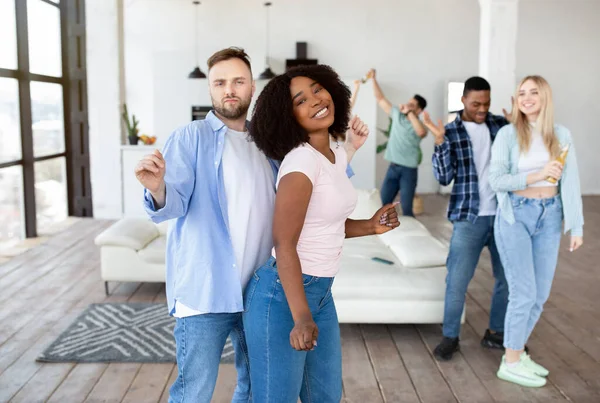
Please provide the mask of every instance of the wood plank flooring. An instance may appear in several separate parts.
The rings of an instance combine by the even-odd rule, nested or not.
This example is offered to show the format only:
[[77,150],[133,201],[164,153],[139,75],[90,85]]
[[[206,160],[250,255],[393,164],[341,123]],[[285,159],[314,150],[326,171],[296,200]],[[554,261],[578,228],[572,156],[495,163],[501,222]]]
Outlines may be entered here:
[[[460,351],[451,362],[438,363],[431,354],[441,335],[440,325],[342,325],[344,402],[545,402],[566,401],[587,403],[600,402],[600,299],[597,295],[600,288],[600,197],[584,197],[586,225],[584,247],[576,253],[568,253],[568,238],[564,237],[552,294],[540,321],[529,343],[533,355],[551,371],[548,385],[540,389],[526,389],[500,381],[495,376],[501,352],[485,350],[478,345],[487,325],[493,280],[488,252],[484,253],[468,292],[467,321],[462,330]],[[95,236],[110,225],[110,221],[83,219],[39,245],[0,264],[0,402],[167,402],[169,387],[178,373],[174,364],[40,364],[34,360],[90,303],[116,301],[165,301],[164,285],[148,283],[112,283],[112,295],[106,298],[99,271],[99,252],[93,241]],[[445,218],[446,196],[424,195],[425,213],[418,217],[436,237],[447,242],[453,228]],[[231,364],[222,364],[213,401],[229,403],[235,382],[235,371]]]

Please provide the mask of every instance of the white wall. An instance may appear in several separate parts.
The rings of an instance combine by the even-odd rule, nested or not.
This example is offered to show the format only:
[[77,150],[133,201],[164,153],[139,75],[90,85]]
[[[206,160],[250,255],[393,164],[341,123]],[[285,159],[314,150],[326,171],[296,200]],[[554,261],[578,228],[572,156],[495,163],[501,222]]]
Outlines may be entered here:
[[[285,58],[295,58],[295,41],[307,41],[309,56],[334,67],[341,76],[349,79],[363,76],[370,67],[377,67],[379,80],[386,95],[394,103],[405,103],[416,91],[427,98],[432,116],[442,116],[445,81],[452,79],[461,81],[478,71],[479,7],[477,0],[459,0],[393,1],[379,0],[350,2],[345,0],[306,1],[282,0],[274,3],[271,9],[271,65],[275,72],[283,73]],[[189,0],[144,0],[125,3],[125,69],[126,97],[129,109],[140,118],[141,131],[158,137],[157,144],[161,145],[173,129],[189,121],[191,103],[210,105],[205,83],[185,78],[195,65],[194,34],[194,8]],[[245,48],[252,58],[254,71],[257,75],[264,69],[265,49],[264,8],[260,0],[220,0],[203,2],[199,7],[200,42],[198,51],[201,69],[206,72],[206,60],[214,51],[233,45]],[[433,139],[429,136],[423,143],[424,160],[420,168],[418,192],[435,192],[439,187],[432,174],[430,157],[433,150]],[[378,161],[377,184],[381,183],[387,165],[379,155]],[[387,117],[379,117],[379,127],[387,128]]]
[[[394,103],[404,102],[417,91],[428,99],[431,116],[443,117],[445,83],[452,80],[461,81],[478,72],[480,12],[478,0],[366,1],[318,0],[279,0],[271,7],[271,64],[275,72],[283,72],[285,59],[295,57],[295,41],[308,41],[309,56],[331,65],[347,80],[360,77],[371,67],[377,67],[379,80],[386,95]],[[89,115],[93,196],[95,215],[102,218],[116,218],[122,214],[120,147],[122,143],[119,111],[121,100],[125,98],[131,111],[140,118],[142,132],[158,136],[159,147],[173,129],[188,122],[191,104],[209,105],[206,81],[186,79],[187,75],[196,64],[194,44],[194,8],[189,0],[86,0]],[[516,79],[531,73],[542,74],[549,80],[554,89],[557,120],[571,129],[578,149],[583,193],[600,193],[600,181],[595,176],[600,164],[595,155],[600,145],[600,136],[596,135],[595,117],[600,115],[600,105],[596,96],[600,91],[600,45],[600,27],[595,19],[600,13],[600,0],[519,0]],[[216,50],[233,45],[244,47],[252,57],[256,75],[264,69],[265,45],[264,8],[261,0],[210,0],[199,6],[199,58],[202,69],[206,71],[205,60]],[[418,192],[434,192],[439,189],[431,171],[432,137],[428,136],[423,143],[424,159],[420,168]],[[377,159],[377,186],[381,184],[387,165],[380,154]],[[120,36],[118,21],[120,7],[124,7],[124,37]],[[120,77],[119,43],[124,44],[124,74]],[[379,113],[378,127],[387,128],[387,117]],[[492,112],[500,113],[501,102],[493,102]],[[385,140],[378,133],[378,144]],[[259,91],[265,83],[257,82]]]
[[600,194],[600,180],[597,175],[600,170],[600,160],[597,155],[600,148],[600,133],[598,127],[598,117],[600,117],[600,46],[600,26],[597,21],[600,16],[600,0],[521,0],[519,8],[519,24],[517,40],[517,81],[530,74],[540,74],[548,80],[553,90],[556,120],[571,130],[577,150],[582,190],[583,194]]
[[119,60],[118,55],[119,43],[117,17],[118,13],[118,0],[86,0],[86,27],[88,111],[92,194],[94,214],[95,218],[117,218],[121,216],[122,208],[121,170],[120,157],[121,133],[119,110],[120,101],[119,80]]

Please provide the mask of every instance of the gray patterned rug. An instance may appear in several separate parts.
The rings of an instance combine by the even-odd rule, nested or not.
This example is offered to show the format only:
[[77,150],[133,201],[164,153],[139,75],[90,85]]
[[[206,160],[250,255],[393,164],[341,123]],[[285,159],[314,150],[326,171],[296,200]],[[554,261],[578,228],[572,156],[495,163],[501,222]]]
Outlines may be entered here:
[[[173,332],[175,319],[167,314],[168,310],[165,304],[159,303],[102,303],[100,304],[91,304],[41,355],[35,360],[41,362],[129,362],[150,363],[175,362],[176,348]],[[234,358],[233,347],[228,339],[221,358],[221,363],[232,363]]]

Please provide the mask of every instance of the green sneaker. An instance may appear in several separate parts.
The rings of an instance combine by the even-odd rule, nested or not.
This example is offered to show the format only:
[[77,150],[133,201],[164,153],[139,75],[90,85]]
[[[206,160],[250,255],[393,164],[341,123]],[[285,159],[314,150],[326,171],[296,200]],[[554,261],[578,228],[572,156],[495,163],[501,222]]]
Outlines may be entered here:
[[547,381],[546,379],[535,374],[535,373],[525,366],[523,360],[520,360],[516,365],[511,367],[506,364],[503,355],[500,367],[497,373],[497,377],[505,381],[511,382],[526,387],[541,387],[545,385]]
[[533,372],[537,375],[541,377],[546,377],[549,375],[549,371],[547,369],[533,361],[529,355],[527,353],[523,352],[521,355],[520,359],[524,366],[531,370]]

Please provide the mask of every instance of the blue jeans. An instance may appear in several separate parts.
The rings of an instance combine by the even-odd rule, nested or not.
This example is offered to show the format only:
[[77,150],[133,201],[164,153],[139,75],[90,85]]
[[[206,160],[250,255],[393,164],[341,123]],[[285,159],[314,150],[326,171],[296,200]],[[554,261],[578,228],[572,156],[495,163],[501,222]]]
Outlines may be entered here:
[[413,201],[417,184],[418,176],[418,168],[411,168],[395,164],[391,162],[383,182],[381,190],[381,197],[383,205],[392,203],[400,190],[400,202],[403,215],[408,216],[414,216],[413,211]]
[[176,325],[174,331],[176,343],[176,353],[178,372],[178,376],[170,389],[169,403],[207,403],[211,401],[217,378],[221,357],[228,335],[230,335],[235,354],[235,364],[237,372],[237,385],[231,402],[251,402],[249,366],[244,336],[241,313],[221,313],[219,314],[205,314],[176,319]]
[[253,401],[259,403],[296,403],[299,396],[302,402],[338,403],[342,396],[342,363],[341,344],[339,324],[331,290],[333,278],[318,277],[303,275],[305,293],[312,316],[319,329],[318,344],[312,351],[295,351],[290,344],[290,334],[295,324],[278,274],[275,261],[272,257],[267,263],[256,271],[245,291],[245,312],[243,317],[250,362]]
[[508,289],[503,268],[496,245],[494,237],[494,216],[479,216],[474,223],[467,221],[457,221],[453,223],[453,229],[447,261],[447,271],[443,331],[444,336],[452,338],[460,337],[460,322],[464,307],[467,289],[476,269],[483,248],[487,246],[490,252],[495,283],[491,303],[489,325],[490,330],[498,332],[504,332],[504,323],[508,300]]
[[556,268],[560,244],[563,214],[560,196],[543,199],[532,199],[510,194],[516,223],[510,225],[499,215],[496,222],[496,237],[501,258],[504,265],[509,289],[509,300],[505,323],[504,347],[522,351],[542,313],[543,307],[549,296]]

